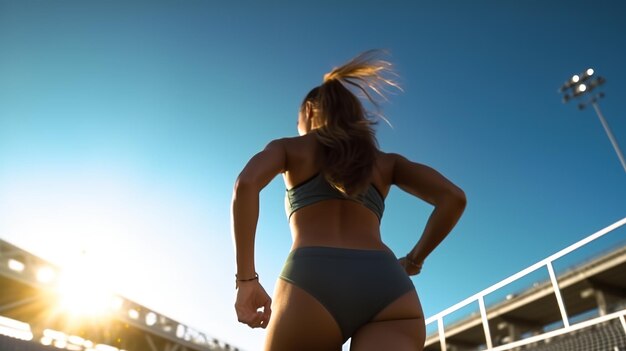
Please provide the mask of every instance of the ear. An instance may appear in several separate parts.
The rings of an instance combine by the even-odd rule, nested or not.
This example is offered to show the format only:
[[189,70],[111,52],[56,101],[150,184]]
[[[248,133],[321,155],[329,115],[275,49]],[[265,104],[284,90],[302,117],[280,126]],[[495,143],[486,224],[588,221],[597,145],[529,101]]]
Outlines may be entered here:
[[307,101],[305,104],[305,108],[304,115],[305,119],[309,124],[313,115],[313,104],[311,101]]

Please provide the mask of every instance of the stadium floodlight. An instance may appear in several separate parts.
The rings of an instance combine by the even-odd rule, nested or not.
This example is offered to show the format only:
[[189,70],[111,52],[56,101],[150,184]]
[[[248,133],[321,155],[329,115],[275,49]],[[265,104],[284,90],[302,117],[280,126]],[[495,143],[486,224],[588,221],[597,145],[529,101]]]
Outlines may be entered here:
[[41,337],[40,342],[41,344],[45,346],[49,346],[53,344],[52,343],[53,339],[50,337],[45,335]]
[[186,333],[186,329],[184,325],[180,324],[178,324],[176,331],[176,335],[178,338],[182,338],[184,337]]
[[68,342],[71,344],[81,346],[83,346],[85,342],[85,339],[79,336],[75,335],[70,335],[68,338]]
[[146,314],[145,321],[148,326],[153,326],[157,321],[157,316],[154,312],[150,312]]
[[20,273],[24,271],[25,267],[24,263],[14,259],[9,259],[8,262],[8,267],[9,269]]
[[6,317],[0,316],[0,335],[3,335],[22,340],[29,341],[33,339],[33,334],[30,325],[27,323],[16,320]]
[[[600,86],[604,84],[606,80],[602,77],[598,76],[594,76],[595,72],[593,68],[589,68],[580,75],[575,75],[561,86],[558,91],[564,94],[562,100],[564,104],[573,99],[585,96],[590,96],[591,92]],[[578,109],[583,110],[588,105],[592,105],[610,141],[611,142],[623,168],[626,172],[626,161],[612,132],[598,105],[598,100],[604,97],[604,93],[600,92],[592,96],[585,101],[578,103]]]
[[63,349],[67,347],[67,340],[63,339],[56,339],[53,344],[56,348]]
[[128,312],[128,316],[132,319],[138,319],[139,317],[139,312],[135,309],[129,309]]

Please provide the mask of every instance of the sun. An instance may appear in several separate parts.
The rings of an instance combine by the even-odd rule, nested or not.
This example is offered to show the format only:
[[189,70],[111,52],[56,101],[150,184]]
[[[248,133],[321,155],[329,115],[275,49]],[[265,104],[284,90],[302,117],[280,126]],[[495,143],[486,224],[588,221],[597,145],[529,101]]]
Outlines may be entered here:
[[107,283],[99,277],[98,270],[84,263],[82,264],[78,263],[67,267],[62,270],[56,284],[56,290],[57,300],[56,307],[59,312],[65,313],[72,317],[90,317],[95,318],[106,317],[113,313],[117,312],[122,306],[124,300],[119,296],[114,294]]

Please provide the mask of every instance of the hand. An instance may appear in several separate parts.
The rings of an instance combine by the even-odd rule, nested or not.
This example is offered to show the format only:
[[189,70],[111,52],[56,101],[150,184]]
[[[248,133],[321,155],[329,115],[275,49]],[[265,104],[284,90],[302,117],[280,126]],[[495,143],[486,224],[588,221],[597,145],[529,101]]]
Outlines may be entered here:
[[420,273],[423,265],[423,262],[421,262],[417,263],[411,260],[406,257],[403,257],[399,259],[399,261],[400,265],[405,269],[406,273],[410,276],[416,275]]
[[236,312],[239,322],[246,324],[252,328],[266,328],[269,322],[271,314],[271,299],[259,282],[256,279],[255,281],[245,282],[240,282],[238,287],[235,305]]

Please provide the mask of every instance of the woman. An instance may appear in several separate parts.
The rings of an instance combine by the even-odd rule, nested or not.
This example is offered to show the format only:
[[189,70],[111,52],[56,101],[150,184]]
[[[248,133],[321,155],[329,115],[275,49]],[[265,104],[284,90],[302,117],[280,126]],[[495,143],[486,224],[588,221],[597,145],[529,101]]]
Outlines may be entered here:
[[[390,72],[390,63],[376,59],[377,51],[368,51],[325,75],[323,84],[310,91],[301,105],[298,117],[298,131],[301,136],[274,140],[248,162],[236,181],[232,205],[233,227],[237,267],[236,280],[237,294],[235,307],[239,321],[253,328],[268,328],[265,351],[340,350],[343,343],[351,337],[351,350],[422,350],[425,338],[424,318],[418,297],[409,276],[419,274],[425,259],[453,228],[464,210],[466,202],[464,192],[432,168],[408,160],[401,155],[378,151],[373,125],[360,101],[347,87],[357,87],[371,103],[376,104],[369,91],[381,94],[385,85],[396,86],[383,76]],[[259,191],[281,172],[287,188],[286,207],[294,245],[276,285],[273,303],[259,281],[254,262],[254,239],[259,210]],[[380,223],[384,208],[384,199],[393,185],[433,205],[434,209],[419,240],[406,256],[398,260],[381,240]]]

